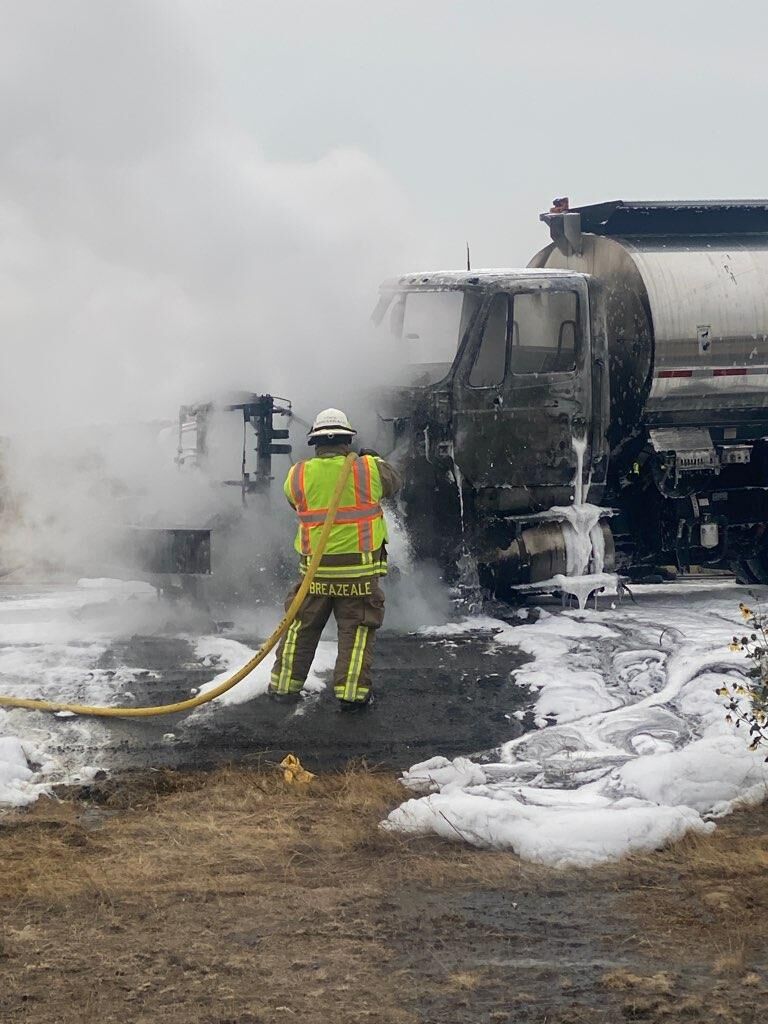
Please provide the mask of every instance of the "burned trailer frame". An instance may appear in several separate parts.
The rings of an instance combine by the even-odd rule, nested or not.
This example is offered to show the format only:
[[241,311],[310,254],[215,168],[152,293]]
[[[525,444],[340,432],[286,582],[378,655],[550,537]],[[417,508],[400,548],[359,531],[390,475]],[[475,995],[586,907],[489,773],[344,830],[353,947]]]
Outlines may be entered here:
[[[293,412],[290,400],[266,394],[254,394],[248,393],[224,400],[204,402],[180,406],[178,421],[178,442],[176,464],[181,468],[189,467],[204,468],[209,455],[208,436],[212,417],[218,412],[235,412],[241,414],[243,423],[241,473],[239,480],[223,479],[222,484],[240,487],[244,504],[248,495],[265,491],[272,480],[272,455],[292,453],[292,445],[286,442],[290,434],[288,427],[275,427],[275,416],[292,418]],[[249,439],[248,427],[252,430],[250,441],[256,456],[256,465],[252,472],[248,470]]]
[[[242,393],[225,399],[181,405],[178,418],[178,440],[175,461],[179,470],[204,469],[209,457],[209,433],[214,415],[218,413],[235,413],[243,419],[241,478],[219,480],[220,485],[240,487],[244,505],[249,495],[264,494],[272,480],[272,456],[278,454],[290,454],[293,448],[287,441],[289,429],[275,426],[275,417],[292,417],[291,402],[268,394]],[[134,526],[124,531],[119,547],[121,564],[148,578],[161,590],[173,591],[178,583],[184,593],[196,594],[195,579],[212,574],[212,542],[210,529],[150,528]],[[252,472],[248,470],[247,456],[252,449],[257,461]]]

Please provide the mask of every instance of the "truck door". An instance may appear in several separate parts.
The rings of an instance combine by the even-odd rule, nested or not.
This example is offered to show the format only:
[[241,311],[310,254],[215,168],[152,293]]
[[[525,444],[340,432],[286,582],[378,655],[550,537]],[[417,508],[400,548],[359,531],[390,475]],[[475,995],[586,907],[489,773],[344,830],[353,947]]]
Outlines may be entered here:
[[[591,368],[586,281],[580,278],[563,279],[549,278],[522,280],[520,284],[488,293],[453,380],[454,458],[464,478],[473,484],[480,507],[492,511],[520,513],[544,510],[553,505],[573,503],[578,442],[587,441],[591,412]],[[583,481],[588,481],[588,452],[583,466]]]

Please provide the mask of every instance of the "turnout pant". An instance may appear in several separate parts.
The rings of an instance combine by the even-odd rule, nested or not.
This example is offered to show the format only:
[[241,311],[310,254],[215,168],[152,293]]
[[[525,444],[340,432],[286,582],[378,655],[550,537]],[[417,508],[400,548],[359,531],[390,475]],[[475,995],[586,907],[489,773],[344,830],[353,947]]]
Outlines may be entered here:
[[[333,679],[335,696],[340,700],[362,703],[368,699],[372,685],[371,668],[376,630],[382,625],[384,617],[384,595],[376,576],[358,579],[334,580],[314,580],[296,618],[280,642],[271,676],[270,691],[278,694],[299,693],[306,680],[324,627],[333,612],[338,627],[338,650]],[[285,608],[289,606],[300,585],[296,584],[287,598]]]

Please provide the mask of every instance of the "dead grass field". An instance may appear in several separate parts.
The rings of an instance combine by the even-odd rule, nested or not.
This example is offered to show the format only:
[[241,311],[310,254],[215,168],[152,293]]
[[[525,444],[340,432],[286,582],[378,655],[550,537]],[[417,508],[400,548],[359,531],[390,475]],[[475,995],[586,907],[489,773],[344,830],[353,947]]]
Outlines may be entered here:
[[379,831],[376,823],[404,795],[393,776],[360,769],[318,778],[306,790],[286,786],[276,771],[235,769],[208,774],[147,773],[0,818],[0,1020],[41,1024],[97,1021],[184,1024],[250,1024],[303,1019],[315,1022],[469,1022],[573,1024],[628,1020],[762,1022],[768,995],[768,809],[736,815],[711,837],[687,839],[671,849],[595,872],[557,872],[523,864],[513,856],[434,840],[407,840]]

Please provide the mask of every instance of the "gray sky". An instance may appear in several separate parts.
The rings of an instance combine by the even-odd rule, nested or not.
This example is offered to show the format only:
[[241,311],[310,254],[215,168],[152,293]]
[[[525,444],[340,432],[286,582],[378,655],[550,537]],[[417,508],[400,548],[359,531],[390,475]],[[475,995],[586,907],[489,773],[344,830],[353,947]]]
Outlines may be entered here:
[[474,265],[522,265],[547,238],[537,216],[555,195],[569,194],[574,203],[613,198],[764,197],[767,8],[746,0],[725,5],[651,0],[645,3],[392,0],[385,4],[356,0],[221,0],[0,0],[0,432],[30,424],[38,400],[55,415],[84,421],[119,416],[173,415],[177,403],[233,382],[258,389],[285,390],[308,405],[330,403],[339,390],[329,366],[343,367],[350,388],[361,364],[375,369],[357,328],[373,304],[379,278],[403,269],[461,266],[465,238],[471,241]]
[[[365,151],[394,177],[436,241],[443,261],[460,260],[463,236],[470,236],[483,264],[525,262],[542,237],[535,217],[554,195],[568,194],[580,203],[610,198],[658,198],[763,195],[767,141],[762,130],[768,81],[765,63],[766,6],[751,1],[722,4],[673,0],[636,3],[594,0],[518,3],[511,0],[392,0],[385,4],[338,0],[316,4],[287,1],[266,14],[264,5],[223,4],[227,16],[214,19],[207,51],[224,75],[230,106],[273,158],[314,158],[335,145],[353,145]],[[195,9],[206,13],[212,6],[201,2]]]

